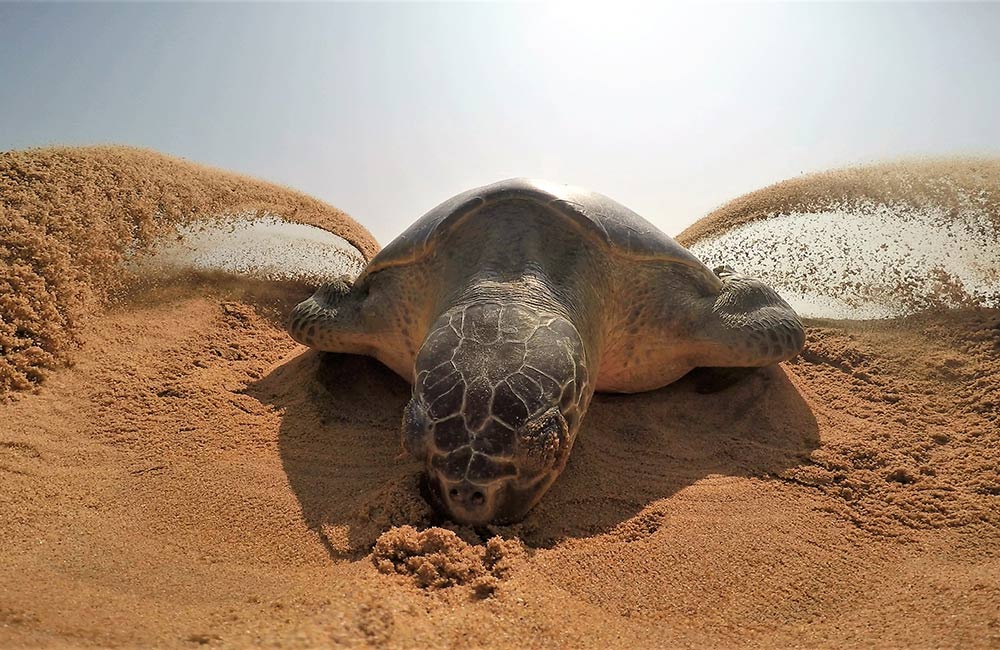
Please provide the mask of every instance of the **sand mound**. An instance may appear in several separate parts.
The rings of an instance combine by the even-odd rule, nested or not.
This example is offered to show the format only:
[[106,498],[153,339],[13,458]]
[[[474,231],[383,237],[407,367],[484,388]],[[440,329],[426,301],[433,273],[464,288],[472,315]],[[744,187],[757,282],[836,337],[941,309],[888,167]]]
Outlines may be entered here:
[[711,266],[726,264],[773,284],[802,315],[831,318],[881,318],[901,316],[936,307],[1000,307],[1000,160],[957,160],[949,161],[897,163],[829,172],[787,181],[740,198],[720,208],[684,232],[679,239]]
[[496,593],[500,580],[510,573],[513,559],[523,554],[523,548],[519,540],[505,540],[493,536],[483,545],[471,544],[462,539],[455,531],[435,527],[420,531],[408,525],[388,530],[379,537],[371,553],[373,564],[383,574],[397,573],[412,576],[416,585],[425,588],[442,588],[470,584],[475,597],[485,598]]
[[280,324],[290,308],[309,292],[301,284],[201,277],[138,286],[124,299],[79,322],[74,366],[52,373],[40,389],[0,405],[0,513],[5,543],[0,549],[0,646],[7,647],[668,647],[993,647],[1000,642],[1000,558],[1000,310],[980,307],[936,311],[886,321],[809,321],[806,350],[789,364],[767,368],[721,393],[700,394],[695,377],[644,395],[596,395],[564,475],[521,524],[472,529],[442,520],[421,497],[420,465],[401,452],[398,423],[411,388],[372,359],[310,352],[290,340]]
[[365,230],[340,211],[288,189],[174,159],[152,152],[117,147],[73,148],[0,153],[0,351],[0,395],[11,389],[28,389],[39,382],[47,370],[67,362],[83,321],[131,282],[122,262],[140,257],[181,224],[192,224],[224,215],[277,215],[288,221],[315,226],[339,234],[369,258],[377,251],[377,244]]

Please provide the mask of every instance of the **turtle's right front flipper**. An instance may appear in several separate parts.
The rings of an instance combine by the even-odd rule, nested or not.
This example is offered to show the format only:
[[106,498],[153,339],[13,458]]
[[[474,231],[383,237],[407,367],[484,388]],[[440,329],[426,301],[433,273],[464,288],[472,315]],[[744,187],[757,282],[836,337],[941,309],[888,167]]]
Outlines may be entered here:
[[714,269],[722,282],[722,288],[718,295],[706,298],[705,310],[694,331],[694,337],[700,344],[701,354],[697,361],[698,366],[753,367],[764,367],[792,358],[802,350],[805,340],[805,330],[796,313],[771,287],[761,281],[743,276],[726,267]]

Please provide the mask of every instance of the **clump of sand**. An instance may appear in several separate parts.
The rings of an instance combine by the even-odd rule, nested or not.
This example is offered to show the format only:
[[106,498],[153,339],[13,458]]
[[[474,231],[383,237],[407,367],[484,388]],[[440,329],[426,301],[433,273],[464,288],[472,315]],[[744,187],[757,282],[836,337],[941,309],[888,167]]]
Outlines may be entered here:
[[483,530],[453,525],[433,512],[420,495],[420,464],[401,452],[399,421],[411,387],[371,358],[315,353],[290,341],[281,324],[286,313],[310,291],[300,284],[201,277],[143,286],[80,324],[74,366],[53,372],[35,392],[0,405],[0,513],[5,543],[0,549],[0,646],[9,647],[577,647],[993,647],[1000,641],[1000,558],[1000,310],[980,307],[944,310],[881,321],[810,320],[804,354],[789,363],[765,369],[721,393],[702,395],[691,377],[652,393],[595,396],[564,474],[522,523]]
[[87,316],[106,307],[108,300],[129,283],[123,262],[148,250],[176,226],[222,215],[246,213],[277,215],[288,221],[315,226],[339,234],[369,258],[379,249],[371,235],[341,211],[288,189],[143,150],[113,147],[43,149],[0,153],[0,394],[13,389],[26,389],[38,384],[47,371],[67,362]]
[[463,539],[453,530],[435,527],[419,530],[409,525],[389,529],[380,536],[371,552],[372,563],[383,574],[397,573],[412,576],[416,585],[425,588],[442,588],[470,584],[476,597],[488,597],[497,591],[499,580],[511,572],[513,560],[525,552],[519,540],[504,540],[499,537],[492,537],[483,545],[471,544]]

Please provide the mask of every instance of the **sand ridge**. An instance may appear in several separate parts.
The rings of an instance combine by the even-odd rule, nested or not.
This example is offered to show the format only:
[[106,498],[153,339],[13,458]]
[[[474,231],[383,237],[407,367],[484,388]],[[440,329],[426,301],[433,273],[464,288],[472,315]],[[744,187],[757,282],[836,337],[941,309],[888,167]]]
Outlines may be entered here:
[[679,239],[710,267],[726,264],[772,285],[801,315],[820,318],[857,319],[893,318],[935,308],[1000,307],[1000,165],[994,160],[957,159],[949,160],[900,162],[822,173],[779,183],[726,204],[682,233]]
[[995,227],[1000,227],[1000,188],[996,185],[1000,174],[1000,160],[992,158],[924,158],[853,167],[817,173],[783,181],[737,198],[716,209],[687,228],[676,237],[679,242],[688,247],[701,240],[751,222],[794,212],[823,212],[834,206],[846,203],[901,204],[916,208],[931,206],[941,208],[952,217],[962,210],[971,206],[980,207],[991,216]]

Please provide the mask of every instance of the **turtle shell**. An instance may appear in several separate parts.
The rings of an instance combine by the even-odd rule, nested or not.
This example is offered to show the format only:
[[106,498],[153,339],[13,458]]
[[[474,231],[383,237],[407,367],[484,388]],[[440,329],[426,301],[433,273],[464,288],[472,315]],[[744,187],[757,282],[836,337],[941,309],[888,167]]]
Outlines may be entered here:
[[472,222],[483,208],[507,201],[529,201],[549,208],[554,217],[561,217],[583,234],[605,244],[611,253],[633,259],[679,263],[711,275],[711,271],[693,254],[636,213],[606,196],[577,187],[529,179],[509,179],[461,193],[432,209],[378,253],[365,270],[366,275],[390,267],[411,264],[419,261],[431,253],[439,240],[454,230]]

